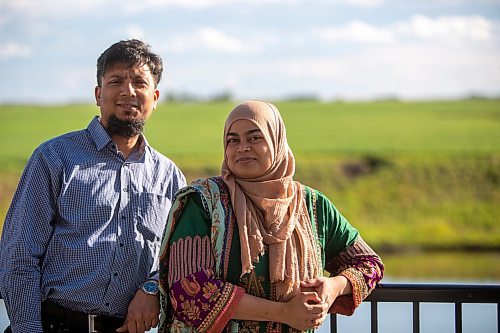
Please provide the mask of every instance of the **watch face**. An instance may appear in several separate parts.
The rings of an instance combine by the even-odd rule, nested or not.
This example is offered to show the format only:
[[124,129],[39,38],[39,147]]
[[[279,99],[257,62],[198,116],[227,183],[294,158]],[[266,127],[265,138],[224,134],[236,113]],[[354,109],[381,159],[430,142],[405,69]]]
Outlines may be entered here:
[[158,286],[157,282],[153,281],[148,281],[144,283],[143,286],[142,285],[144,291],[149,294],[156,294],[158,290]]

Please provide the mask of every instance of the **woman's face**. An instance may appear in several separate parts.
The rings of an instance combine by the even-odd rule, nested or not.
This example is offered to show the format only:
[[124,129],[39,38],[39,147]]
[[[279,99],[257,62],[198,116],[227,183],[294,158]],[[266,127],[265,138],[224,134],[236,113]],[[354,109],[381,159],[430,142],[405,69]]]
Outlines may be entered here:
[[272,154],[261,130],[252,122],[248,120],[242,119],[234,122],[229,129],[225,139],[225,151],[228,167],[234,175],[240,178],[254,178],[262,176],[271,168],[273,161]]

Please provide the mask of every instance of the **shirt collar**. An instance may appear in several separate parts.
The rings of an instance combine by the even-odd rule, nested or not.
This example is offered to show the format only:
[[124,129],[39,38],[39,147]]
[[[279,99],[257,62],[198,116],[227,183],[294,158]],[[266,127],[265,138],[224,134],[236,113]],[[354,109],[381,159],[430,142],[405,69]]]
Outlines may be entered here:
[[88,131],[95,144],[98,151],[102,150],[105,147],[113,140],[111,138],[102,125],[99,120],[100,118],[99,116],[95,116],[89,124],[87,128]]

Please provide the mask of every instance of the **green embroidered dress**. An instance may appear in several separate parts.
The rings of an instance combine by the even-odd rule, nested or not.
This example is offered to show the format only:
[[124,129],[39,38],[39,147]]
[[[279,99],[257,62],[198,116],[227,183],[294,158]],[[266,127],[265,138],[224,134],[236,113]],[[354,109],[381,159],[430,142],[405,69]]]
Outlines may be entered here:
[[[231,319],[238,304],[245,293],[275,301],[274,285],[270,282],[268,253],[261,256],[253,271],[240,277],[241,273],[240,246],[238,228],[232,208],[228,190],[220,176],[196,181],[178,193],[170,214],[161,249],[160,266],[160,284],[162,313],[159,332],[298,332],[282,323],[236,320]],[[313,231],[316,236],[318,256],[322,261],[322,267],[333,275],[343,274],[352,284],[353,294],[338,297],[330,309],[331,312],[350,315],[383,276],[383,265],[379,257],[361,238],[358,233],[323,194],[303,185]]]

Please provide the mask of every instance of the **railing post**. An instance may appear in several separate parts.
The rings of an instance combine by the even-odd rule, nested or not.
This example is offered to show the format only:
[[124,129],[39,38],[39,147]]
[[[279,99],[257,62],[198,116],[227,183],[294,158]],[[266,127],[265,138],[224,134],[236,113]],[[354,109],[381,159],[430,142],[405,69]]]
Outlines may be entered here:
[[419,333],[420,331],[420,304],[418,301],[414,301],[413,304],[413,333]]
[[[434,284],[379,284],[365,300],[371,303],[371,332],[378,333],[378,302],[388,302],[409,303],[413,305],[413,333],[420,333],[420,303],[441,303],[454,304],[455,308],[455,332],[462,333],[463,327],[463,304],[497,304],[497,332],[500,333],[500,284],[494,285],[468,285],[458,284],[454,285]],[[337,332],[337,318],[331,317],[332,322],[331,327],[331,332]]]
[[458,302],[456,302],[455,305],[455,332],[458,333],[462,333],[462,303]]
[[378,303],[375,301],[371,301],[371,333],[378,333]]
[[337,314],[333,313],[331,314],[330,315],[330,332],[333,333],[337,333]]

